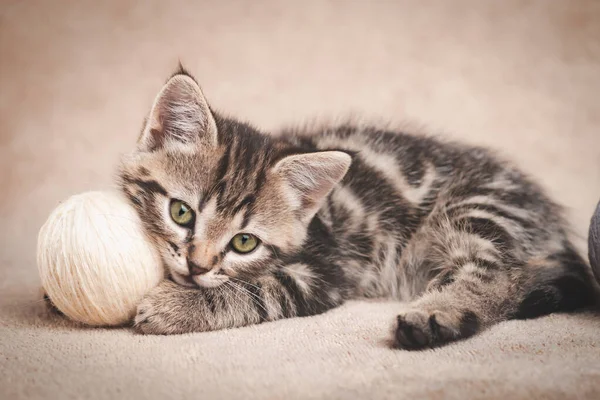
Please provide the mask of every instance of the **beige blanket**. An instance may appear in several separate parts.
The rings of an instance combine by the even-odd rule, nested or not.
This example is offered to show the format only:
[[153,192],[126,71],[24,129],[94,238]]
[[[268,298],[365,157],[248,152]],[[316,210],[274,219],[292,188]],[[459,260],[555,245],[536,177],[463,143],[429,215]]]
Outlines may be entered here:
[[390,350],[387,344],[391,322],[402,305],[388,302],[354,302],[324,315],[226,331],[170,337],[142,337],[124,329],[86,329],[46,314],[38,299],[38,281],[35,263],[35,234],[58,201],[83,190],[110,188],[118,157],[133,146],[143,118],[162,83],[180,58],[197,76],[213,106],[269,130],[286,123],[356,114],[397,126],[409,121],[409,129],[426,130],[495,148],[517,162],[539,180],[567,208],[577,234],[583,239],[592,210],[600,195],[600,5],[596,0],[560,1],[336,1],[300,2],[268,1],[174,2],[10,1],[0,5],[0,399],[139,398],[241,399],[402,398],[511,398],[600,398],[600,314],[555,315],[533,321],[512,321],[501,324],[472,339],[436,350],[417,352]]

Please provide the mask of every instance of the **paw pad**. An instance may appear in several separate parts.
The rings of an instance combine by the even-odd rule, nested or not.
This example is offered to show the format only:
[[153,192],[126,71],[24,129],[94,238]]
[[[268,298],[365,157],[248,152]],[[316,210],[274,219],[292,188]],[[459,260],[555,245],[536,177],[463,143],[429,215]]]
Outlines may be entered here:
[[409,350],[414,350],[443,345],[449,342],[469,337],[476,333],[479,329],[479,321],[477,317],[473,312],[455,313],[456,315],[446,312],[439,311],[427,312],[419,310],[413,310],[397,316],[397,327],[395,333],[395,343],[397,347]]

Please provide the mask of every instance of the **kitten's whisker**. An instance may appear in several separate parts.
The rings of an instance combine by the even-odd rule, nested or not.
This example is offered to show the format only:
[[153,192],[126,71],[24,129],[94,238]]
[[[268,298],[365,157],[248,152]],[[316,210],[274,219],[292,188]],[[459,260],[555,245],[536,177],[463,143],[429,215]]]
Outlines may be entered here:
[[[233,287],[232,288],[233,290],[229,290],[229,291],[224,289],[223,293],[225,294],[226,299],[226,303],[228,303],[232,304],[235,308],[239,308],[239,303],[241,302],[241,298],[239,296]],[[224,287],[226,286],[229,287],[230,285],[229,281],[225,281],[225,285],[221,285]]]
[[275,247],[271,246],[269,246],[270,249],[275,256],[275,258],[280,261],[281,261],[281,259],[277,253],[275,249]]
[[244,280],[237,278],[229,277],[229,279],[235,280],[253,287],[259,290],[261,288],[248,282]]
[[264,310],[266,311],[263,306],[259,303],[256,303],[256,302],[252,296],[248,296],[249,292],[243,290],[243,288],[237,285],[230,281],[227,281],[231,287],[235,290],[236,295],[238,299],[242,304],[245,303],[243,297],[240,297],[240,295],[244,296],[249,298],[252,304],[256,304]]
[[[234,278],[230,277],[230,279],[232,279],[248,285],[260,291],[261,289],[260,287],[238,278]],[[259,301],[264,301],[256,294],[251,292],[245,288],[241,286],[239,288],[255,298]],[[262,308],[266,311],[267,311],[263,306]]]
[[235,290],[229,292],[229,294],[231,294],[236,297],[234,298],[238,301],[233,303],[235,304],[237,303],[238,307],[240,303],[243,303],[243,299],[240,295],[238,288],[230,281],[225,281],[225,284]]
[[267,311],[266,307],[261,304],[262,299],[257,295],[251,292],[245,288],[241,287],[240,288],[240,289],[252,298],[254,303],[258,306],[263,310],[264,310],[267,315],[268,313],[268,309]]
[[254,301],[254,299],[252,297],[253,294],[242,287],[230,281],[229,282],[230,286],[234,288],[239,293],[249,297],[252,301],[253,303]]
[[[225,285],[222,285],[218,286],[214,289],[217,289],[218,295],[220,297],[229,299],[228,295],[225,289]],[[227,304],[228,299],[223,302],[225,303],[223,304]]]
[[254,304],[258,306],[268,314],[268,310],[259,302],[262,300],[260,297],[241,286],[237,285],[233,282],[229,281],[225,281],[229,283],[231,287],[235,288],[237,290],[241,293],[247,295]]

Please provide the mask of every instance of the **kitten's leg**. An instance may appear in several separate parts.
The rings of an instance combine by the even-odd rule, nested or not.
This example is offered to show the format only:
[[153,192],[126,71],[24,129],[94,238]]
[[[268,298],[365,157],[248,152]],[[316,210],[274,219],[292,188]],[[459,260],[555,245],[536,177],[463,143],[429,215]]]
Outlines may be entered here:
[[419,349],[425,347],[434,347],[453,341],[470,337],[481,329],[506,318],[511,309],[509,297],[513,295],[511,285],[511,279],[507,274],[497,273],[481,272],[482,267],[474,261],[458,267],[452,278],[452,282],[445,285],[431,288],[419,299],[409,304],[406,310],[397,316],[397,324],[395,332],[395,341],[397,346],[406,349]]
[[498,223],[498,219],[468,217],[453,221],[444,216],[425,228],[421,235],[428,238],[426,254],[420,254],[424,261],[418,265],[410,265],[410,260],[416,260],[413,253],[404,268],[420,268],[423,280],[429,282],[423,295],[408,305],[407,309],[398,316],[394,339],[398,347],[412,349],[437,346],[471,336],[481,329],[505,319],[533,317],[556,311],[568,311],[582,307],[592,302],[594,297],[585,264],[562,237],[555,238],[563,248],[543,258],[527,258],[522,250],[518,232],[511,232],[511,225]]
[[238,327],[285,318],[318,314],[340,305],[343,301],[342,287],[331,276],[325,276],[304,264],[298,263],[285,266],[270,274],[248,282],[233,278],[217,288],[193,288],[183,287],[167,280],[148,293],[139,306],[134,323],[135,330],[147,334],[175,334],[208,331]]

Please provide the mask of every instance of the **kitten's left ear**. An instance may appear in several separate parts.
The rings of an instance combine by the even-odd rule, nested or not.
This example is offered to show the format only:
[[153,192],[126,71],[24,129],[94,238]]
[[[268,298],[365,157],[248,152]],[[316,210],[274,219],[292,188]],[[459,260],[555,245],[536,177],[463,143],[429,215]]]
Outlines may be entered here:
[[202,142],[208,146],[217,146],[217,130],[214,118],[206,100],[199,86],[194,79],[185,74],[176,74],[166,83],[156,98],[144,129],[138,143],[140,150],[151,151],[163,147],[167,142],[193,143]]
[[278,161],[274,167],[273,171],[282,178],[285,193],[294,208],[301,213],[301,219],[306,222],[310,221],[334,186],[341,181],[349,169],[352,159],[349,154],[339,151],[324,151],[320,152],[290,155]]

